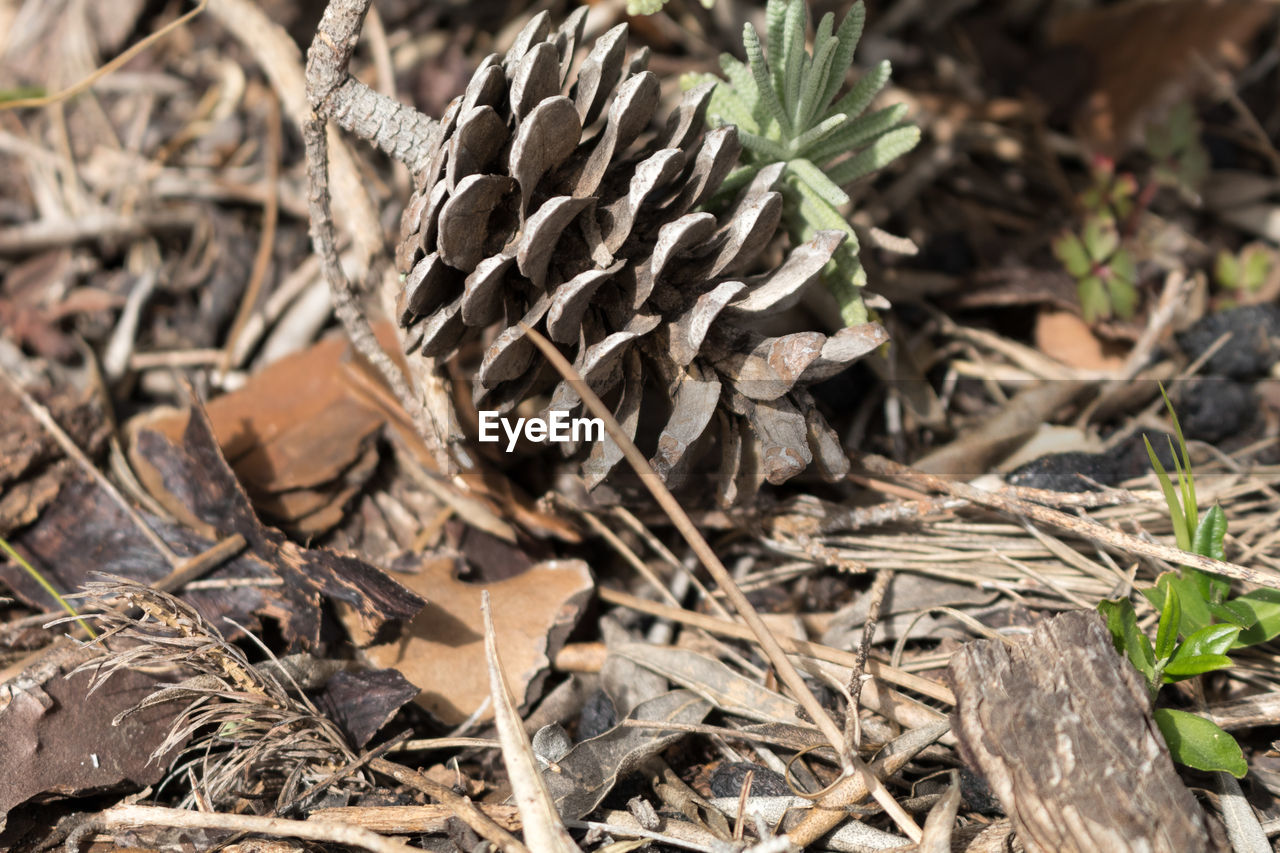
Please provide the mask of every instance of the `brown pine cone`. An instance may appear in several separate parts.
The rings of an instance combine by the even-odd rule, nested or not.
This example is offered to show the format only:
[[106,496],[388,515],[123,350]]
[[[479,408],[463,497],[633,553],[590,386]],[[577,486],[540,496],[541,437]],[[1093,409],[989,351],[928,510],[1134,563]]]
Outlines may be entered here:
[[[665,425],[650,447],[655,470],[671,482],[684,479],[714,432],[720,445],[719,498],[727,504],[753,493],[763,480],[781,484],[815,462],[826,477],[842,477],[849,465],[838,440],[804,387],[831,376],[887,339],[876,323],[845,329],[831,337],[814,331],[769,338],[752,330],[753,321],[791,306],[820,272],[845,235],[830,230],[795,248],[777,269],[744,276],[778,228],[783,198],[770,189],[780,170],[765,169],[723,216],[699,211],[736,164],[740,146],[732,126],[702,132],[710,85],[688,91],[661,131],[647,136],[660,96],[643,52],[625,61],[626,24],[616,26],[595,42],[570,85],[569,72],[585,19],[585,7],[554,32],[544,12],[527,24],[505,57],[489,56],[461,95],[450,104],[435,134],[433,156],[404,215],[397,261],[405,280],[396,305],[408,352],[447,358],[463,343],[497,326],[474,379],[477,407],[507,411],[524,400],[550,394],[548,410],[578,411],[582,401],[542,358],[518,325],[522,320],[556,343],[633,437],[643,406],[664,408]],[[608,437],[587,449],[582,471],[589,488],[599,484],[622,457]]]

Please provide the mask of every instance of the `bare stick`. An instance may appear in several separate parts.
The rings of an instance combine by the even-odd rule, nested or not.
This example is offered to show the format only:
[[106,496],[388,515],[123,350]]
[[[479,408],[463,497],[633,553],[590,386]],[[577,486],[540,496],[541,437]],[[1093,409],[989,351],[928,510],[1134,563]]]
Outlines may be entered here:
[[315,111],[363,139],[370,141],[416,174],[425,169],[433,148],[432,141],[438,126],[436,122],[413,108],[371,89],[353,78],[347,71],[371,0],[331,0],[325,10],[308,53],[306,73],[308,98]]
[[340,266],[333,227],[328,179],[328,139],[324,120],[315,114],[302,127],[305,145],[309,183],[309,205],[313,246],[322,261],[322,267],[330,288],[334,310],[357,351],[379,370],[414,423],[420,435],[429,440],[434,434],[404,375],[380,345],[359,302],[359,296]]
[[523,331],[579,396],[591,412],[604,423],[606,430],[621,450],[630,465],[695,553],[752,632],[781,679],[840,756],[846,773],[860,777],[868,790],[903,831],[913,840],[921,838],[921,830],[845,741],[843,733],[810,689],[781,646],[687,514],[635,445],[622,429],[611,412],[558,350],[543,335],[521,321]]
[[353,825],[329,821],[303,821],[247,815],[200,812],[188,810],[130,804],[112,807],[93,818],[93,824],[101,829],[159,826],[181,829],[213,829],[237,831],[347,845],[378,853],[420,853],[419,849]]
[[492,842],[504,853],[530,853],[524,844],[469,799],[458,794],[446,786],[438,783],[421,773],[385,759],[375,759],[368,764],[372,770],[395,779],[402,784],[416,789],[438,800],[452,810],[459,818],[484,839]]
[[845,727],[846,738],[857,747],[861,743],[861,731],[859,723],[859,703],[865,682],[863,677],[880,610],[894,573],[892,569],[883,569],[878,572],[871,588],[867,593],[868,605],[861,640],[855,653],[856,661],[848,685],[850,701],[846,716]]

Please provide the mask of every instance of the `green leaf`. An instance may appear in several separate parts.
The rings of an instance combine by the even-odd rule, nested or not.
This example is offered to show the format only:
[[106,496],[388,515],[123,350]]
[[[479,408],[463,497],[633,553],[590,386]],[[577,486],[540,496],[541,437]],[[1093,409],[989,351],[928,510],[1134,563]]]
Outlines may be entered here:
[[785,161],[788,153],[776,142],[766,137],[749,132],[739,128],[738,133],[738,139],[744,147],[759,157],[767,161]]
[[1073,232],[1065,232],[1053,241],[1052,246],[1054,254],[1063,265],[1064,269],[1073,277],[1079,279],[1089,274],[1093,266],[1083,244]]
[[1099,319],[1110,315],[1110,302],[1103,282],[1097,275],[1088,275],[1078,281],[1077,292],[1081,305],[1083,316],[1087,323],[1092,323]]
[[1280,635],[1280,590],[1260,589],[1245,594],[1225,603],[1234,611],[1244,611],[1249,614],[1250,620],[1249,624],[1245,625],[1236,642],[1236,647],[1255,645],[1272,639]]
[[810,128],[815,117],[824,105],[820,101],[821,95],[828,81],[838,43],[837,39],[828,35],[824,37],[822,31],[831,27],[832,14],[827,12],[819,26],[819,32],[814,41],[815,51],[810,72],[806,75],[801,90],[797,107],[796,126],[800,128]]
[[891,63],[887,60],[883,60],[874,68],[857,81],[843,97],[831,108],[831,112],[839,112],[851,116],[860,115],[887,83],[891,75]]
[[1235,625],[1219,625],[1207,626],[1196,631],[1187,637],[1174,654],[1172,661],[1187,656],[1210,655],[1221,655],[1226,653],[1232,646],[1240,632],[1240,628]]
[[1227,531],[1227,520],[1223,511],[1219,505],[1215,504],[1202,518],[1194,533],[1192,544],[1192,549],[1196,554],[1220,560],[1224,558],[1223,542]]
[[1154,649],[1155,656],[1158,661],[1166,660],[1172,656],[1177,647],[1177,640],[1181,624],[1182,616],[1180,598],[1175,588],[1164,590],[1164,600],[1158,625],[1157,637]]
[[883,167],[898,157],[914,148],[920,139],[920,129],[915,126],[898,127],[886,133],[858,153],[828,170],[827,175],[837,186],[843,186]]
[[627,0],[626,9],[627,14],[632,16],[651,15],[656,13],[662,9],[668,0]]
[[1175,709],[1161,708],[1155,710],[1154,717],[1175,761],[1196,769],[1207,771],[1227,771],[1237,778],[1243,778],[1248,768],[1238,743],[1230,735],[1208,719]]
[[771,42],[771,49],[776,50],[781,49],[781,60],[780,65],[784,68],[782,85],[780,91],[787,114],[792,118],[792,127],[798,127],[796,118],[802,79],[802,61],[806,57],[805,42],[807,18],[807,7],[803,0],[789,0],[784,26],[783,39],[781,43]]
[[[790,0],[768,0],[766,7],[766,33],[771,50],[778,51],[780,56],[784,42],[784,31]],[[783,92],[783,64],[779,62],[772,65],[772,81],[771,88],[776,92]]]
[[841,188],[830,181],[827,176],[810,161],[803,158],[795,158],[787,162],[786,170],[814,190],[817,195],[834,207],[849,203],[849,197]]
[[[853,56],[865,25],[865,7],[862,0],[858,0],[850,9],[842,21],[835,35],[838,41],[838,47],[832,61],[832,72],[822,93],[820,101],[822,105],[830,104],[843,84],[845,76],[852,63]],[[859,108],[852,111],[840,108],[835,111],[855,115],[865,108],[866,102]],[[888,62],[883,62],[879,64],[884,67],[884,80],[888,79]],[[876,91],[885,84],[882,80]]]
[[1115,251],[1119,245],[1119,233],[1114,219],[1109,215],[1092,215],[1087,218],[1084,225],[1083,240],[1086,250],[1093,261],[1098,262],[1106,261]]
[[1195,677],[1208,672],[1229,668],[1233,663],[1231,659],[1224,655],[1186,655],[1170,661],[1163,670],[1162,678],[1164,683],[1173,683]]
[[828,117],[810,128],[789,143],[788,147],[794,156],[802,156],[812,161],[814,160],[805,151],[812,146],[823,141],[839,130],[846,118],[842,113]]
[[1150,687],[1156,680],[1155,665],[1155,654],[1149,640],[1137,625],[1136,613],[1131,602],[1127,599],[1099,601],[1098,609],[1105,619],[1117,651],[1126,656],[1130,661],[1143,675]]
[[1206,595],[1199,579],[1185,572],[1164,574],[1157,582],[1167,589],[1175,590],[1179,597],[1182,611],[1180,633],[1184,638],[1213,624],[1213,616],[1210,605],[1211,598]]
[[1190,550],[1191,541],[1187,521],[1184,515],[1176,492],[1162,464],[1153,449],[1145,433],[1143,438],[1149,459],[1156,473],[1159,484],[1164,495],[1178,546],[1183,550]]
[[1249,246],[1243,252],[1243,268],[1240,280],[1240,287],[1249,292],[1256,292],[1261,288],[1270,274],[1274,258],[1268,250],[1259,246]]
[[1118,317],[1126,319],[1131,318],[1135,313],[1138,295],[1131,279],[1127,279],[1115,273],[1113,267],[1105,280],[1108,296],[1113,313]]
[[760,96],[760,101],[769,116],[778,122],[785,135],[790,136],[792,132],[790,120],[780,101],[770,79],[770,69],[764,57],[763,52],[758,36],[750,23],[745,23],[743,34],[743,45],[756,86]]
[[1137,280],[1137,274],[1136,263],[1132,254],[1128,249],[1120,248],[1114,254],[1108,263],[1108,267],[1114,280],[1123,282],[1131,291]]
[[1186,517],[1188,533],[1195,530],[1198,525],[1197,515],[1198,511],[1194,481],[1191,471],[1190,458],[1186,442],[1176,413],[1162,383],[1158,387],[1172,421],[1178,444],[1178,454],[1175,458],[1175,465],[1180,469],[1185,467],[1186,471],[1185,480],[1180,476],[1180,482],[1183,492],[1183,511]]
[[[1231,601],[1218,601],[1206,600],[1207,607],[1212,616],[1224,623],[1236,626],[1244,630],[1255,624],[1255,619],[1251,611],[1246,607],[1238,605]],[[1233,649],[1241,646],[1238,640],[1233,645]]]
[[[907,112],[908,108],[906,104],[896,104],[869,115],[846,117],[843,127],[839,128],[836,133],[807,155],[816,163],[825,163],[834,157],[867,144],[901,124]],[[842,112],[833,115],[844,115]]]
[[1241,264],[1238,258],[1233,254],[1224,249],[1219,251],[1215,262],[1214,273],[1215,279],[1220,286],[1230,289],[1237,289],[1242,287],[1244,279],[1241,272]]

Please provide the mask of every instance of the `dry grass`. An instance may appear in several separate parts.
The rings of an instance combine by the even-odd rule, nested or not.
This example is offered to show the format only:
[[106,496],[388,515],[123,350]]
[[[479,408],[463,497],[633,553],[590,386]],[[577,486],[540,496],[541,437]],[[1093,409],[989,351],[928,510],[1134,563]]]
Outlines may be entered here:
[[[103,653],[78,668],[94,672],[93,689],[97,689],[119,670],[140,669],[173,674],[177,680],[163,685],[127,714],[163,703],[181,703],[168,735],[152,756],[154,760],[180,749],[184,758],[176,762],[167,781],[187,777],[197,780],[182,805],[226,806],[241,796],[269,801],[268,809],[282,804],[356,758],[336,724],[323,715],[284,668],[276,667],[280,677],[250,662],[244,651],[230,642],[191,606],[169,594],[123,578],[111,576],[87,585],[84,595],[103,633],[93,642]],[[276,658],[259,644],[272,662]]]

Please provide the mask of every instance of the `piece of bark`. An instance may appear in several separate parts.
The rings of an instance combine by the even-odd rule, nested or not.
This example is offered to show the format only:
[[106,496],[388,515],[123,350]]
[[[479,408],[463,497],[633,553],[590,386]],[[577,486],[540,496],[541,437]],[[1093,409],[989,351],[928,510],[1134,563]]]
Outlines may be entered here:
[[135,707],[172,674],[128,670],[89,693],[94,675],[89,671],[71,672],[91,654],[69,642],[41,653],[23,670],[0,685],[0,795],[0,829],[4,828],[10,809],[35,797],[78,796],[155,784],[162,779],[182,742],[163,755],[152,756],[168,734],[174,711],[171,706],[156,705],[117,720],[122,713]]
[[1137,671],[1116,653],[1098,614],[1082,611],[1063,614],[1038,626],[1027,640],[1012,648],[997,640],[971,643],[952,658],[949,674],[957,700],[951,723],[965,762],[983,775],[1002,804],[1028,852],[1065,853],[1095,851],[1143,851],[1147,853],[1185,853],[1218,849],[1211,838],[1204,812],[1174,770],[1170,754],[1152,718],[1146,689]]

